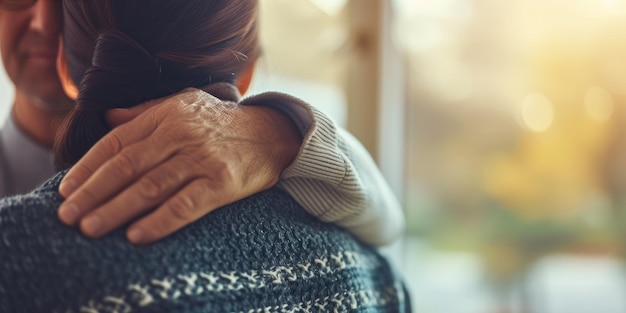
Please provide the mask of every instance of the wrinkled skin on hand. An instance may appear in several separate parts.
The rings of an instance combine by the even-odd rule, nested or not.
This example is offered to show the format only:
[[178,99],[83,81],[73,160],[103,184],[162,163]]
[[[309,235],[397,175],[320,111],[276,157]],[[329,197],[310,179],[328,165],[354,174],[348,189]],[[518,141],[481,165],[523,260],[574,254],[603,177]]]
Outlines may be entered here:
[[187,89],[176,95],[157,100],[129,109],[117,109],[107,112],[107,118],[112,125],[119,125],[97,143],[67,174],[60,186],[60,192],[66,199],[59,210],[59,220],[68,225],[79,225],[82,232],[88,237],[97,238],[131,221],[127,234],[128,239],[134,244],[146,244],[160,239],[222,206],[236,201],[273,186],[278,180],[282,171],[295,159],[301,144],[301,139],[293,122],[281,113],[270,108],[238,105],[232,102],[224,102],[198,89]]

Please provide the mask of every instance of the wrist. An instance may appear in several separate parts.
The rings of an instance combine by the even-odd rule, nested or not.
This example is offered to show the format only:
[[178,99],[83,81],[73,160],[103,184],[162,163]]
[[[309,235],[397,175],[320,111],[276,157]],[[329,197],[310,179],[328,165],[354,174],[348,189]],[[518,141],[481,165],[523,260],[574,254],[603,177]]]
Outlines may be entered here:
[[264,106],[243,106],[241,107],[254,117],[254,119],[259,126],[257,130],[257,134],[263,137],[262,143],[264,144],[271,155],[280,173],[290,166],[295,160],[300,150],[302,144],[303,138],[297,126],[289,116],[279,110]]

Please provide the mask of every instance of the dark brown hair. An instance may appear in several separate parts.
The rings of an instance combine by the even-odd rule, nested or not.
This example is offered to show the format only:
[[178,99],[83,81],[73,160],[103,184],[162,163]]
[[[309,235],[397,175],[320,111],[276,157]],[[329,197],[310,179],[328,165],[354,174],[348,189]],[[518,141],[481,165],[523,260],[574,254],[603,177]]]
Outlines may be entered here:
[[77,104],[61,128],[55,148],[57,160],[61,166],[70,166],[83,156],[93,144],[110,130],[104,118],[105,111],[112,108],[127,108],[149,100],[172,94],[188,87],[199,87],[218,82],[234,82],[235,78],[258,58],[259,54],[257,21],[258,17],[258,0],[63,0],[64,14],[64,47],[69,75],[79,89]]

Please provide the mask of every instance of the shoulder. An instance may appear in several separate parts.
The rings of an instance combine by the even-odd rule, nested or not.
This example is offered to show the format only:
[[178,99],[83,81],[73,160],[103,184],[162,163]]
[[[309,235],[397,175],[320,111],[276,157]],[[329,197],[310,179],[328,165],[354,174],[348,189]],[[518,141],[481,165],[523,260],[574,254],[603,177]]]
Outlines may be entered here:
[[0,247],[7,256],[0,259],[0,311],[22,308],[33,311],[42,309],[74,312],[94,310],[105,312],[127,309],[134,312],[190,312],[196,307],[208,308],[212,311],[247,311],[272,307],[296,307],[317,302],[326,308],[341,304],[348,308],[352,299],[361,299],[365,305],[377,299],[391,303],[388,299],[395,283],[383,258],[371,250],[362,247],[341,230],[332,225],[320,222],[308,214],[284,192],[274,188],[224,207],[156,244],[139,247],[128,244],[121,229],[100,240],[90,240],[83,237],[74,229],[63,226],[56,219],[56,207],[60,200],[55,191],[58,182],[54,180],[28,195],[2,200],[0,206]]
[[[50,217],[56,217],[56,209],[63,199],[55,189],[65,173],[65,171],[56,175],[46,182],[40,187],[29,193],[21,195],[17,195],[0,199],[0,230],[3,234],[4,244],[7,244],[7,233],[14,233],[19,234],[24,233],[37,233],[45,229],[58,229],[56,220],[52,221]],[[22,238],[12,238],[21,242]]]

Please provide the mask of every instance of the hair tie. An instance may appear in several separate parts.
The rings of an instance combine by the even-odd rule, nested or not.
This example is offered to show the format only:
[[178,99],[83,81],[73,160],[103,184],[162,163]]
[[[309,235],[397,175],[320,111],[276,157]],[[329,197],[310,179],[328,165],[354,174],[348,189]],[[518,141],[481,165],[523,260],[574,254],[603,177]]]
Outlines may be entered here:
[[160,60],[131,38],[122,33],[110,31],[102,31],[97,37],[91,65],[85,72],[80,83],[80,91],[78,98],[78,105],[89,105],[91,109],[125,108],[168,94],[169,90],[163,80],[163,70]]

